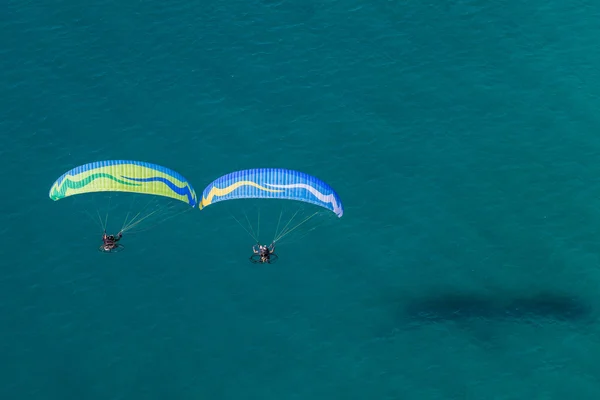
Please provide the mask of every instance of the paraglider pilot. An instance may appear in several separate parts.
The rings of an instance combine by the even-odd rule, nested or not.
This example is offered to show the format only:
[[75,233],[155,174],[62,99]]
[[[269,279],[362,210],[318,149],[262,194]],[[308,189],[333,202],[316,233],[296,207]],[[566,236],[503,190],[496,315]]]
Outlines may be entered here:
[[122,232],[119,232],[116,236],[111,234],[112,235],[107,235],[105,230],[102,238],[103,242],[101,249],[106,252],[109,252],[116,249],[119,245],[118,246],[118,242],[122,237]]
[[260,262],[263,263],[270,263],[271,259],[271,256],[274,252],[275,247],[275,243],[272,243],[272,244],[268,246],[259,244],[253,246],[253,250],[254,254],[258,254],[260,258]]

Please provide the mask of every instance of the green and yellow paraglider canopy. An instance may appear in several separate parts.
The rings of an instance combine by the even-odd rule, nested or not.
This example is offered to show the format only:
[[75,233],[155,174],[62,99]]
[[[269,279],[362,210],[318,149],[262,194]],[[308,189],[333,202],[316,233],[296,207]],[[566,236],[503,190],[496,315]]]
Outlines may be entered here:
[[162,196],[182,201],[193,207],[198,203],[196,194],[191,184],[181,174],[162,166],[145,162],[126,160],[106,160],[82,165],[72,169],[64,174],[55,181],[50,190],[49,195],[52,200],[58,200],[75,195],[96,192],[128,192]]

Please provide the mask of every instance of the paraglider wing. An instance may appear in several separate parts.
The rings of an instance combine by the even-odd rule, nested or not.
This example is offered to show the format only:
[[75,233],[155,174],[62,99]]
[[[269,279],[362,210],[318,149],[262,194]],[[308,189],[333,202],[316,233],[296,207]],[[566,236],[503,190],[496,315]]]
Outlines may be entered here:
[[201,209],[211,204],[225,200],[247,198],[267,198],[296,200],[317,205],[333,211],[339,217],[343,216],[343,206],[341,200],[335,191],[326,183],[313,176],[297,171],[282,169],[251,169],[231,173],[223,176],[208,185],[203,192],[199,207]]
[[129,192],[163,196],[182,201],[194,207],[197,203],[197,196],[191,184],[180,174],[165,167],[145,162],[125,160],[109,160],[90,163],[77,167],[60,176],[52,186],[49,193],[50,198],[55,201],[66,197],[84,193],[114,191],[119,192]]

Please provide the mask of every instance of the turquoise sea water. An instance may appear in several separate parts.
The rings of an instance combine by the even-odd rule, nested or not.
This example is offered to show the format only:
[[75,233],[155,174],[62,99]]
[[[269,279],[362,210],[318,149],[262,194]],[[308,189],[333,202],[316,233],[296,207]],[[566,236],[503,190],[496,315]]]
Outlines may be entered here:
[[[0,17],[0,125],[2,161],[0,307],[0,399],[363,399],[600,399],[599,337],[600,171],[600,57],[598,51],[600,4],[593,2],[503,2],[461,1],[455,4],[378,1],[105,1],[93,3],[8,0]],[[302,170],[328,181],[345,201],[345,216],[280,249],[277,265],[254,267],[247,259],[252,240],[218,207],[191,211],[147,233],[125,237],[126,251],[113,256],[98,253],[98,228],[71,208],[71,203],[50,201],[47,190],[64,171],[90,161],[123,158],[166,164],[186,176],[199,192],[216,177],[241,168],[278,167]]]

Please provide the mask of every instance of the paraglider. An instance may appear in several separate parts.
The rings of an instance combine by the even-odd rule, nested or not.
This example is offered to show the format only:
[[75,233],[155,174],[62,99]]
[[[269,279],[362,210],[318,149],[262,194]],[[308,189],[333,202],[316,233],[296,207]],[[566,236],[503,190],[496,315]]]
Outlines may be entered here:
[[[149,195],[155,197],[167,198],[169,201],[182,202],[193,208],[197,205],[197,196],[192,186],[181,174],[162,166],[145,162],[128,160],[108,160],[85,164],[72,169],[61,176],[55,181],[49,192],[49,197],[55,201],[76,195],[96,193],[131,193],[137,195]],[[123,248],[119,241],[125,232],[139,226],[143,221],[147,221],[153,215],[165,214],[166,207],[162,204],[149,210],[150,200],[146,206],[136,212],[129,211],[124,219],[123,225],[117,235],[106,235],[106,225],[108,217],[108,210],[104,219],[97,215],[103,230],[103,243],[98,250],[105,252],[112,252],[119,251]],[[102,201],[103,205],[110,208],[110,198]]]
[[118,252],[122,250],[123,246],[119,242],[122,237],[122,232],[119,232],[116,236],[111,234],[112,235],[107,235],[105,230],[102,238],[103,244],[99,247],[99,251],[108,253],[113,252]]
[[250,258],[251,263],[267,263],[271,264],[275,262],[279,257],[274,253],[275,247],[275,242],[268,246],[258,243],[252,247],[253,252],[254,254]]
[[[260,168],[239,171],[227,174],[215,180],[204,189],[199,205],[199,209],[203,209],[208,206],[223,201],[241,199],[275,199],[292,200],[317,206],[333,212],[337,217],[341,218],[344,212],[342,201],[333,188],[323,181],[315,177],[302,172],[285,169]],[[244,230],[258,243],[259,248],[253,247],[253,254],[249,260],[254,263],[271,263],[278,258],[273,252],[275,244],[319,213],[317,210],[290,228],[290,224],[299,212],[294,214],[281,231],[278,232],[281,219],[281,214],[277,225],[276,232],[270,246],[261,245],[257,233],[252,228]],[[235,220],[244,227],[237,219]]]

